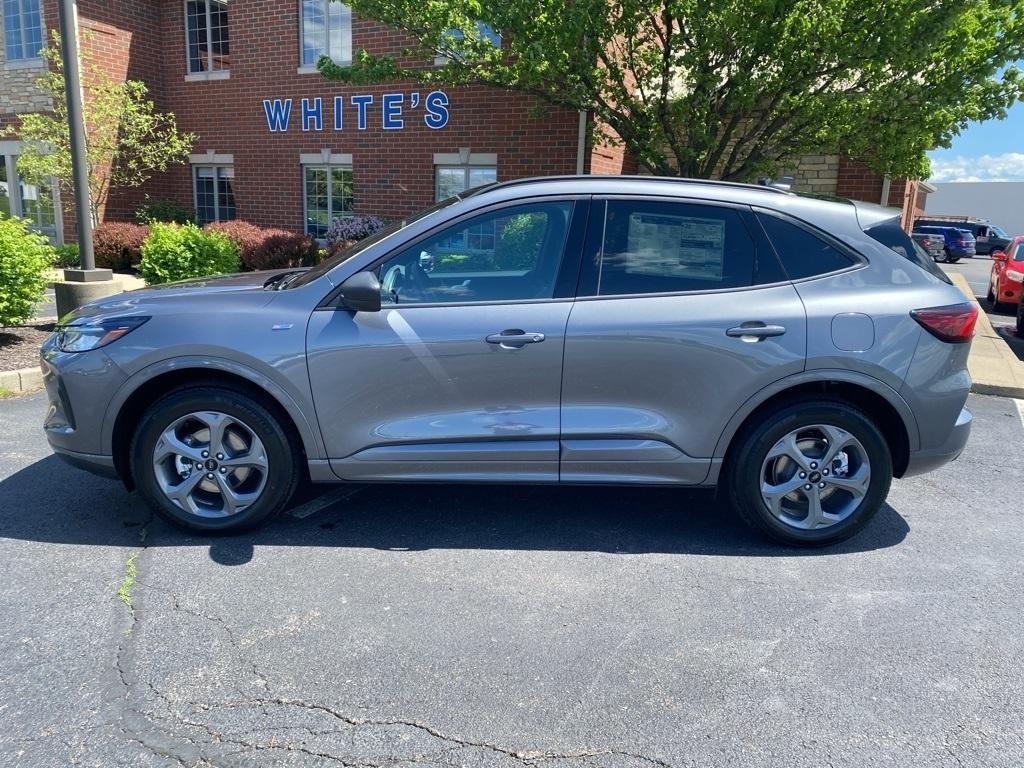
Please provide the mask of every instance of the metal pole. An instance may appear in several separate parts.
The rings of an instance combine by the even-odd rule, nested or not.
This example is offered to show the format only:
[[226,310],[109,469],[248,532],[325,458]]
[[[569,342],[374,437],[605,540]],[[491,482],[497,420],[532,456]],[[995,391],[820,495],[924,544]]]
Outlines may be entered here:
[[86,146],[78,47],[75,25],[75,0],[59,0],[59,23],[71,150],[77,231],[81,266],[83,270],[95,270],[92,237],[92,220],[89,193],[87,153]]

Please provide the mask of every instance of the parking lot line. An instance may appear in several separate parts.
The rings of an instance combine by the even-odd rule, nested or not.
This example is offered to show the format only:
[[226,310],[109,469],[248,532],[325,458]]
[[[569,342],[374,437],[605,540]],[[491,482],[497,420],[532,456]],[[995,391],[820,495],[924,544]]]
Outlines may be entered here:
[[1024,426],[1024,400],[1020,399],[1013,399],[1016,406],[1019,416],[1021,420],[1022,426]]

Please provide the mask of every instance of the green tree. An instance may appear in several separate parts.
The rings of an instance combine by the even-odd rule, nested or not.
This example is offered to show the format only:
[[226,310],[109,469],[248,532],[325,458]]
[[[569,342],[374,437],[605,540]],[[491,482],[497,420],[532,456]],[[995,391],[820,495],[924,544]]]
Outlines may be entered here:
[[[84,104],[90,201],[94,225],[98,220],[98,213],[105,205],[112,189],[138,187],[156,172],[165,171],[170,164],[184,161],[195,140],[195,135],[179,133],[174,114],[157,112],[145,86],[141,81],[116,82],[86,58],[83,62]],[[58,40],[55,34],[55,43],[41,52],[52,65],[36,84],[53,98],[53,111],[49,113],[33,113],[20,115],[20,125],[12,129],[23,141],[23,148],[17,162],[19,173],[31,183],[43,185],[55,176],[69,195],[73,194],[70,145],[63,72]]]
[[[591,111],[598,122],[610,126],[640,164],[656,174],[746,180],[774,171],[801,154],[843,151],[863,159],[877,172],[918,177],[927,175],[926,149],[945,145],[970,122],[1002,117],[1023,90],[1019,70],[1006,64],[1024,57],[1024,9],[1018,0],[544,0],[347,0],[356,12],[401,29],[417,42],[402,58],[380,57],[358,50],[351,66],[341,67],[322,57],[318,67],[327,78],[356,84],[406,77],[429,83],[458,84],[478,82],[533,95],[545,104]],[[502,33],[501,50],[478,28],[479,20]],[[448,56],[448,64],[431,68],[434,55]]]

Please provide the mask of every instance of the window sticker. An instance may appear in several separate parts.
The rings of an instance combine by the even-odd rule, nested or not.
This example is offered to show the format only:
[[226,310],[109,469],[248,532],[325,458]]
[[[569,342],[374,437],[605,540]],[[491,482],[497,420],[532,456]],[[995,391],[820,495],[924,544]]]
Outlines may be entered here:
[[670,275],[696,279],[719,280],[723,277],[725,220],[640,213],[632,213],[629,218],[627,248],[623,265],[626,272],[636,274]]

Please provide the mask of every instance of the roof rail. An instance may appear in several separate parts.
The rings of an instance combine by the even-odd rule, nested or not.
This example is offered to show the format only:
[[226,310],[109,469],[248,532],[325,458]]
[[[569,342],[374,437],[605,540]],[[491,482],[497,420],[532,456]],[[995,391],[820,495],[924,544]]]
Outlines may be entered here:
[[791,196],[791,192],[775,187],[764,185],[703,179],[646,175],[587,174],[583,175],[561,175],[520,178],[479,187],[479,191],[492,190],[507,187],[557,181],[606,181],[613,179],[632,181],[651,181],[714,186],[755,190]]

